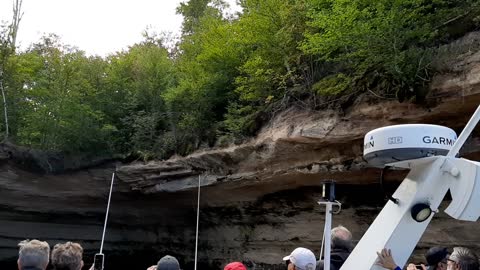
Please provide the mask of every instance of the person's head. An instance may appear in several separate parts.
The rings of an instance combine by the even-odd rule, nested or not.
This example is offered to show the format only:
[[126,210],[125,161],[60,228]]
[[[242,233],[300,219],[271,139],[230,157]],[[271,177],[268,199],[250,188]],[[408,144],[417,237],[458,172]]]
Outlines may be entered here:
[[316,266],[316,260],[315,256],[311,250],[301,247],[299,247],[294,250],[291,254],[283,258],[284,262],[286,260],[287,270],[315,270]]
[[51,262],[53,269],[58,270],[79,270],[83,267],[84,263],[82,259],[83,255],[83,248],[77,243],[67,242],[63,244],[56,244],[52,251],[51,258]]
[[232,262],[228,264],[224,267],[224,270],[247,270],[247,269],[245,265],[239,262]]
[[157,270],[180,270],[180,266],[178,261],[175,257],[168,255],[166,255],[159,260],[157,266]]
[[35,240],[25,240],[18,243],[19,249],[19,257],[17,262],[19,270],[29,269],[34,270],[45,270],[49,262],[49,258],[50,248],[48,243],[43,241]]
[[437,270],[446,270],[447,268],[447,259],[449,254],[447,250],[447,248],[441,247],[433,247],[429,249],[425,255],[426,261],[427,261],[427,265],[430,266],[430,269]]
[[479,270],[479,264],[478,257],[469,249],[462,247],[455,247],[452,253],[447,260],[447,269],[450,270]]
[[334,227],[331,231],[331,247],[333,248],[337,248],[350,250],[353,248],[352,239],[352,235],[350,231],[346,228],[345,227],[340,225],[341,226]]

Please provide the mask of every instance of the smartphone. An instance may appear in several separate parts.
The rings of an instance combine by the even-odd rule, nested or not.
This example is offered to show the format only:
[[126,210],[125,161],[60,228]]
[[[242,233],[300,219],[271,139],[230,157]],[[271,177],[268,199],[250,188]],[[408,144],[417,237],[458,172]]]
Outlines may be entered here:
[[94,270],[103,270],[104,268],[104,254],[100,253],[96,253],[94,257]]

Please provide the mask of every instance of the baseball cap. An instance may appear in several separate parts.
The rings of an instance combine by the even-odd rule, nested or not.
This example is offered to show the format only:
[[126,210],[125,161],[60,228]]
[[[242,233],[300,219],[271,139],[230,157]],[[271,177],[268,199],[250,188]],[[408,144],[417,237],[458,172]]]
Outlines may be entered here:
[[247,268],[242,263],[238,262],[232,262],[228,264],[224,267],[224,270],[247,270]]
[[289,255],[284,257],[283,260],[285,261],[290,260],[296,267],[297,268],[303,270],[315,270],[316,266],[316,260],[315,256],[311,250],[302,247],[298,247]]
[[157,266],[157,270],[180,270],[179,262],[178,261],[175,257],[168,255],[166,255],[159,260]]
[[440,247],[433,247],[429,249],[426,254],[425,257],[429,266],[434,266],[446,258],[449,253],[447,249],[448,248]]

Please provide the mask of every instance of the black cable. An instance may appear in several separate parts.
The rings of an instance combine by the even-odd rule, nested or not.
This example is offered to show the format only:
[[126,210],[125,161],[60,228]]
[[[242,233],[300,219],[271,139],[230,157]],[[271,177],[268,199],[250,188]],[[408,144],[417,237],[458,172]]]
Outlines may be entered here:
[[399,200],[386,192],[386,191],[383,184],[384,180],[385,172],[391,168],[391,166],[386,166],[382,169],[380,177],[380,185],[385,196],[389,200],[396,204],[400,203],[399,202]]

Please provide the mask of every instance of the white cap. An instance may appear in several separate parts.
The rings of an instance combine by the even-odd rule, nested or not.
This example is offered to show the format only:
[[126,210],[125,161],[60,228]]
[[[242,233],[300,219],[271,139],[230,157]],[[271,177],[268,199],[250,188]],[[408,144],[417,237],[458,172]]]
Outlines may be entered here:
[[301,247],[299,247],[294,250],[291,254],[283,258],[284,261],[289,260],[299,269],[302,270],[315,270],[316,266],[316,260],[315,256],[311,250]]

